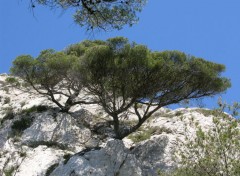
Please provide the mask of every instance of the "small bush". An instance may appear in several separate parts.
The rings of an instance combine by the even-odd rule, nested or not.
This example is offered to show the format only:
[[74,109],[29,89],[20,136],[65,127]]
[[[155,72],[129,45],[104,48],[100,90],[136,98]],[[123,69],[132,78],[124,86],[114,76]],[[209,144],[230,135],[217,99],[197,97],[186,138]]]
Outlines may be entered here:
[[13,134],[20,134],[26,129],[30,127],[33,121],[33,119],[29,117],[24,117],[16,121],[14,121],[12,127],[11,127],[13,131]]
[[46,145],[47,147],[56,148],[63,150],[66,150],[67,148],[67,146],[59,143],[58,142],[50,141],[36,141],[28,143],[28,146],[34,148],[35,148],[41,145]]
[[69,154],[65,154],[63,157],[64,159],[64,164],[66,164],[68,162],[72,155],[68,153]]
[[239,140],[240,132],[240,124],[236,119],[232,118],[225,114],[223,110],[202,110],[201,113],[203,112],[205,116],[213,115],[213,122],[212,129],[205,130],[200,127],[195,122],[196,134],[196,138],[194,139],[186,137],[186,143],[178,142],[178,146],[175,154],[176,158],[181,167],[175,170],[171,175],[174,176],[209,176],[207,175],[216,176],[240,176],[240,144]]
[[5,175],[6,176],[13,176],[13,173],[15,169],[13,168],[15,167],[12,167],[3,171]]
[[195,110],[192,110],[198,112],[204,115],[205,116],[215,116],[213,117],[221,116],[225,118],[229,117],[229,115],[228,115],[223,112],[221,112],[217,109],[212,110],[204,109],[199,109]]
[[15,86],[19,86],[20,84],[18,80],[16,78],[12,77],[9,77],[5,79],[6,82],[10,84]]
[[183,112],[179,111],[178,110],[175,114],[175,116],[179,116],[183,115]]
[[20,152],[20,157],[26,157],[27,156],[26,152]]
[[172,133],[172,131],[170,129],[163,127],[162,128],[158,127],[153,127],[148,129],[144,131],[143,131],[133,134],[129,135],[128,138],[132,140],[134,142],[140,142],[145,140],[150,139],[151,136],[155,134],[160,134],[164,132],[168,133]]
[[37,112],[42,112],[48,110],[48,107],[46,106],[39,105],[41,106],[34,106],[28,109],[26,109],[22,110],[22,113],[25,113],[29,115],[30,113]]

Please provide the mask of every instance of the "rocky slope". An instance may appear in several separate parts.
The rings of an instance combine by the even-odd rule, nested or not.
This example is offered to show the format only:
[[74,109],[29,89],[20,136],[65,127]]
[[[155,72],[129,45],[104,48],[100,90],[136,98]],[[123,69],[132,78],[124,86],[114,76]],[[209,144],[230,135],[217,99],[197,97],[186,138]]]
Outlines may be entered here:
[[[110,124],[106,123],[108,117],[97,105],[79,106],[72,107],[70,114],[62,113],[47,99],[36,94],[21,91],[14,88],[7,84],[5,80],[8,76],[3,73],[0,77],[0,119],[1,123],[0,130],[0,175],[33,176],[51,175],[52,176],[66,176],[73,175],[80,176],[85,175],[106,176],[134,176],[157,175],[158,170],[168,170],[176,166],[172,158],[172,154],[176,146],[176,140],[184,140],[185,136],[194,136],[196,130],[193,123],[197,123],[207,129],[211,128],[213,116],[205,113],[208,110],[200,109],[178,109],[173,111],[168,109],[163,108],[156,112],[153,116],[139,131],[120,141],[112,139],[113,132]],[[134,121],[134,116],[128,117]]]

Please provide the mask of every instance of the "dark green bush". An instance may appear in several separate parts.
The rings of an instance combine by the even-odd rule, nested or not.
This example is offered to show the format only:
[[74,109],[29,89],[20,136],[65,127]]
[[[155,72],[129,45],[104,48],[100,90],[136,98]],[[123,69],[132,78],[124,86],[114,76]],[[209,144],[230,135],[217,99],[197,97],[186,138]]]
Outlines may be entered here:
[[15,86],[19,86],[20,84],[18,80],[16,78],[12,77],[9,77],[5,79],[6,82],[10,84]]
[[164,132],[167,133],[172,133],[171,129],[170,129],[163,127],[162,128],[158,127],[153,127],[148,129],[143,131],[139,131],[139,132],[134,134],[134,133],[128,136],[128,138],[132,140],[134,142],[140,142],[145,140],[150,139],[151,136],[155,134],[160,134]]
[[28,143],[28,146],[34,148],[35,148],[41,145],[46,145],[47,147],[56,148],[63,150],[66,150],[67,148],[67,146],[63,144],[57,143],[59,142],[51,141],[36,141]]
[[18,120],[13,122],[13,124],[11,128],[12,128],[14,134],[20,134],[26,129],[30,127],[33,121],[33,119],[29,117],[24,117]]
[[42,112],[48,110],[48,107],[46,106],[41,105],[39,106],[34,106],[28,109],[26,109],[22,110],[22,113],[31,114],[29,113],[38,112]]
[[72,155],[68,153],[69,154],[65,154],[63,157],[64,159],[64,164],[66,164],[68,162]]

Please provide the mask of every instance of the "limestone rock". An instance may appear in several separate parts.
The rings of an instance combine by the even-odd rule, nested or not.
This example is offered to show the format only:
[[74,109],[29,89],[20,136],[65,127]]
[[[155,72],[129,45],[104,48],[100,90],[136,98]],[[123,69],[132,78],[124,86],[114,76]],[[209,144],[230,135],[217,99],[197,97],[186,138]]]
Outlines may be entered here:
[[106,147],[99,150],[95,150],[89,151],[85,153],[83,152],[76,154],[72,157],[70,159],[65,165],[63,164],[59,165],[51,174],[51,176],[68,176],[72,174],[76,176],[107,176],[114,176],[116,175],[121,176],[125,176],[129,175],[134,176],[139,176],[143,175],[140,164],[133,154],[130,154],[129,150],[125,148],[123,142],[119,140],[112,140],[107,143]]
[[25,130],[22,136],[22,142],[31,144],[44,142],[56,143],[67,147],[69,151],[70,150],[77,152],[83,149],[86,142],[87,143],[91,138],[91,131],[87,128],[80,124],[78,124],[76,120],[70,115],[66,113],[62,113],[54,114],[50,111],[35,115],[36,117],[31,127]]

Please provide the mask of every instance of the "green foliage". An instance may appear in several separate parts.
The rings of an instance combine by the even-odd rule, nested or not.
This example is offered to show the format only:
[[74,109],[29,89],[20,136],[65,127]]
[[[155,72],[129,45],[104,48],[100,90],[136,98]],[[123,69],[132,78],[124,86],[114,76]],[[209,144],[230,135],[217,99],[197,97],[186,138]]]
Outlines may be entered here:
[[24,157],[24,159],[27,155],[27,153],[25,152],[20,152],[20,157]]
[[[214,115],[213,120],[213,124],[212,129],[208,130],[207,131],[200,127],[196,123],[195,127],[197,128],[196,137],[197,138],[193,139],[187,138],[186,144],[182,143],[179,143],[179,148],[176,152],[176,157],[179,162],[181,167],[175,171],[172,175],[180,176],[184,175],[189,176],[236,176],[240,175],[240,144],[239,140],[240,132],[240,126],[239,122],[235,119],[229,116],[223,115],[223,109],[219,109],[211,112],[215,113],[209,115]],[[202,111],[208,113],[210,111]],[[225,107],[224,105],[219,108]],[[181,147],[185,146],[185,148]]]
[[33,121],[33,119],[29,117],[25,116],[27,117],[22,117],[21,119],[14,121],[11,128],[12,128],[12,130],[13,136],[21,134],[24,130],[30,127]]
[[93,0],[89,1],[83,0],[70,0],[72,1],[66,0],[30,0],[32,8],[37,4],[47,6],[52,8],[57,7],[55,8],[70,9],[74,9],[75,11],[74,18],[75,22],[81,26],[85,26],[89,30],[97,29],[106,30],[116,29],[120,30],[123,26],[127,24],[131,26],[138,21],[137,12],[141,11],[147,0]]
[[66,154],[63,156],[64,160],[64,164],[68,164],[67,163],[71,157],[73,155],[71,154]]
[[[118,115],[130,107],[135,105],[135,111],[140,120],[138,125],[130,131],[134,131],[138,127],[154,112],[161,107],[187,99],[198,98],[216,94],[226,90],[230,85],[229,80],[220,76],[220,73],[225,69],[223,65],[217,64],[176,51],[152,52],[144,45],[130,44],[127,39],[119,37],[118,38],[110,39],[104,44],[95,45],[89,48],[83,56],[80,65],[79,69],[84,80],[83,82],[92,95],[99,97],[100,104],[114,120],[118,125]],[[142,118],[140,114],[136,112],[142,101],[147,101],[148,106],[155,105],[156,108],[152,111],[146,108],[147,111]],[[117,133],[118,129],[114,130]],[[118,134],[120,136],[125,134]]]
[[59,143],[58,142],[50,141],[35,141],[27,144],[29,145],[27,146],[34,148],[35,148],[41,145],[46,145],[48,147],[55,148],[63,150],[66,150],[67,148],[67,146]]
[[167,133],[171,133],[173,132],[169,129],[164,127],[159,128],[161,127],[151,127],[150,129],[150,126],[147,130],[139,131],[135,133],[130,134],[128,137],[130,139],[134,142],[136,143],[139,142],[149,139],[150,139],[151,136],[155,134],[160,134],[164,132]]
[[7,77],[5,80],[7,83],[17,87],[21,85],[20,84],[18,80],[16,79],[18,78],[11,77]]
[[179,116],[183,115],[183,112],[179,111],[178,110],[175,114],[175,116]]
[[[220,113],[218,109],[211,110],[207,109],[199,109],[195,110],[192,110],[198,112],[204,115],[205,116],[219,116],[219,112]],[[223,111],[221,114],[221,116],[224,116],[225,118],[229,117],[229,115],[224,113]]]
[[14,167],[10,167],[12,168],[6,169],[3,171],[5,175],[6,176],[13,176],[13,172],[15,171]]
[[21,110],[23,111],[20,113],[24,114],[27,114],[28,115],[34,112],[42,112],[48,110],[48,107],[46,106],[41,105],[37,106],[34,106],[28,109]]
[[[49,50],[45,50],[41,52],[39,56],[35,59],[28,55],[19,56],[14,60],[13,65],[11,69],[12,74],[19,77],[25,81],[25,86],[30,86],[38,93],[47,96],[58,106],[64,111],[68,111],[71,106],[74,105],[74,98],[76,98],[80,92],[82,88],[80,83],[77,78],[78,74],[73,72],[73,67],[77,61],[77,57],[72,55],[68,55],[63,52],[56,52],[50,49]],[[55,98],[55,94],[60,95],[67,97],[66,103],[62,104],[57,100]]]
[[[134,43],[130,43],[126,38],[121,37],[117,37],[103,41],[86,41],[69,47],[63,52],[56,52],[52,50],[45,50],[35,59],[30,56],[18,56],[14,62],[11,70],[13,74],[19,76],[39,93],[47,96],[66,113],[73,105],[85,103],[85,104],[96,103],[103,107],[107,114],[112,117],[114,124],[114,130],[117,138],[121,139],[126,136],[135,131],[160,108],[174,103],[178,103],[184,100],[194,99],[217,94],[226,90],[230,86],[230,82],[227,78],[221,77],[221,73],[226,69],[223,65],[214,63],[177,51],[173,51],[153,52],[145,46]],[[122,115],[128,116],[127,112],[132,107],[138,118],[138,123],[134,126],[126,128],[121,128]],[[81,101],[79,96],[82,90],[92,100],[88,101]],[[68,99],[63,103],[55,99],[55,95],[60,95],[64,96]],[[140,107],[144,104],[144,108]]]

